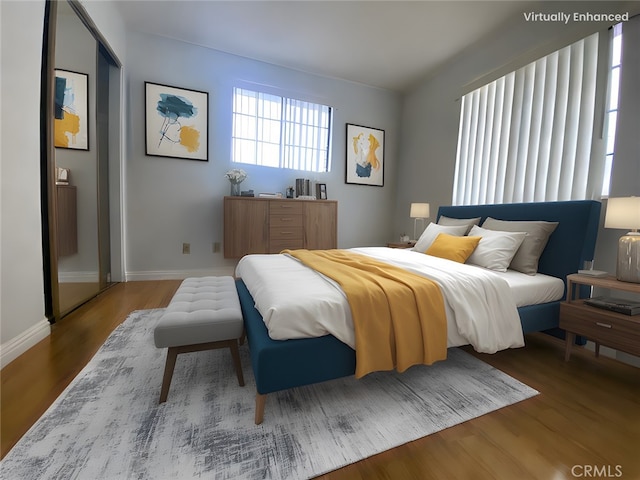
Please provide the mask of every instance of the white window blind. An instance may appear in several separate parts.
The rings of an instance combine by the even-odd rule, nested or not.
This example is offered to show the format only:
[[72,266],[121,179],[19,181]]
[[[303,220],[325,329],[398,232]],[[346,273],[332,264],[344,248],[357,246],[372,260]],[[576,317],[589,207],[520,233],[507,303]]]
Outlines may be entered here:
[[327,173],[330,169],[331,107],[240,88],[234,88],[233,101],[232,162]]
[[453,197],[453,205],[547,201],[594,198],[600,193],[603,179],[593,180],[589,175],[595,103],[598,44],[598,34],[594,34],[505,76],[462,97]]

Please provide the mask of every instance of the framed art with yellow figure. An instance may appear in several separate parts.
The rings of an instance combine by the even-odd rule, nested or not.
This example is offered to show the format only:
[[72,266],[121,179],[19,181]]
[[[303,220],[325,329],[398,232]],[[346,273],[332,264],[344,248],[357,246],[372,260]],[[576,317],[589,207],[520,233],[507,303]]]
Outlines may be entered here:
[[348,184],[356,184],[374,186],[384,186],[384,130],[367,127],[351,124],[347,124],[346,141],[346,177],[345,182]]

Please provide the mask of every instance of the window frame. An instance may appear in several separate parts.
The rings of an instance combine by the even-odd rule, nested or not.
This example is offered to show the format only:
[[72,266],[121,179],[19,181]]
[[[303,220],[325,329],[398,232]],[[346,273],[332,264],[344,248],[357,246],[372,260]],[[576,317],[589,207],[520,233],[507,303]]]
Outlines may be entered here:
[[[236,164],[262,166],[274,168],[297,170],[315,173],[325,173],[331,171],[331,158],[333,126],[333,107],[325,104],[286,96],[279,92],[275,93],[266,88],[257,89],[253,86],[236,85],[232,89],[232,102],[231,163]],[[240,118],[246,124],[243,128],[238,127]],[[245,161],[250,157],[252,161]]]
[[[610,191],[612,173],[615,156],[615,138],[620,100],[620,83],[622,68],[622,47],[623,23],[619,23],[611,27],[611,44],[609,54],[609,60],[608,83],[605,112],[604,111],[605,121],[604,135],[605,145],[605,154],[603,180],[601,194],[601,198],[608,198]],[[617,85],[614,86],[614,71],[618,71],[617,80]],[[615,99],[615,107],[612,107],[614,88],[617,95]],[[619,51],[616,54],[616,43]]]

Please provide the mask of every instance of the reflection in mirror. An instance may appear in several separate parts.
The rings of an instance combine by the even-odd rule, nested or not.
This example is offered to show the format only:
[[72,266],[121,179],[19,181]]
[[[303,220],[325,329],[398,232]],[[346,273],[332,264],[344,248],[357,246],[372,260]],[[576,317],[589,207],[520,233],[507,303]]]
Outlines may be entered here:
[[54,136],[55,140],[58,258],[59,303],[62,316],[100,291],[99,241],[98,236],[98,152],[96,145],[95,107],[97,42],[67,2],[58,2],[56,23],[55,64],[56,71]]

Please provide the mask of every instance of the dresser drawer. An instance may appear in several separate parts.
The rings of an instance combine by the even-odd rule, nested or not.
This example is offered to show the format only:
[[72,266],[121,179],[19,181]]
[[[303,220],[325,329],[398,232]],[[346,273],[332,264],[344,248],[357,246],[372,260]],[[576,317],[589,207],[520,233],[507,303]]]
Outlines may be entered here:
[[272,239],[270,243],[269,253],[279,253],[283,250],[288,249],[299,249],[303,248],[303,239]]
[[291,215],[303,215],[303,206],[302,202],[298,201],[277,200],[273,200],[269,202],[269,211],[270,215],[278,214]]
[[304,237],[303,230],[303,226],[270,226],[270,240],[271,244],[274,240],[290,239],[294,239],[302,241]]
[[287,214],[270,214],[269,220],[271,228],[277,227],[278,228],[285,227],[283,228],[294,227],[303,227],[303,215]]

